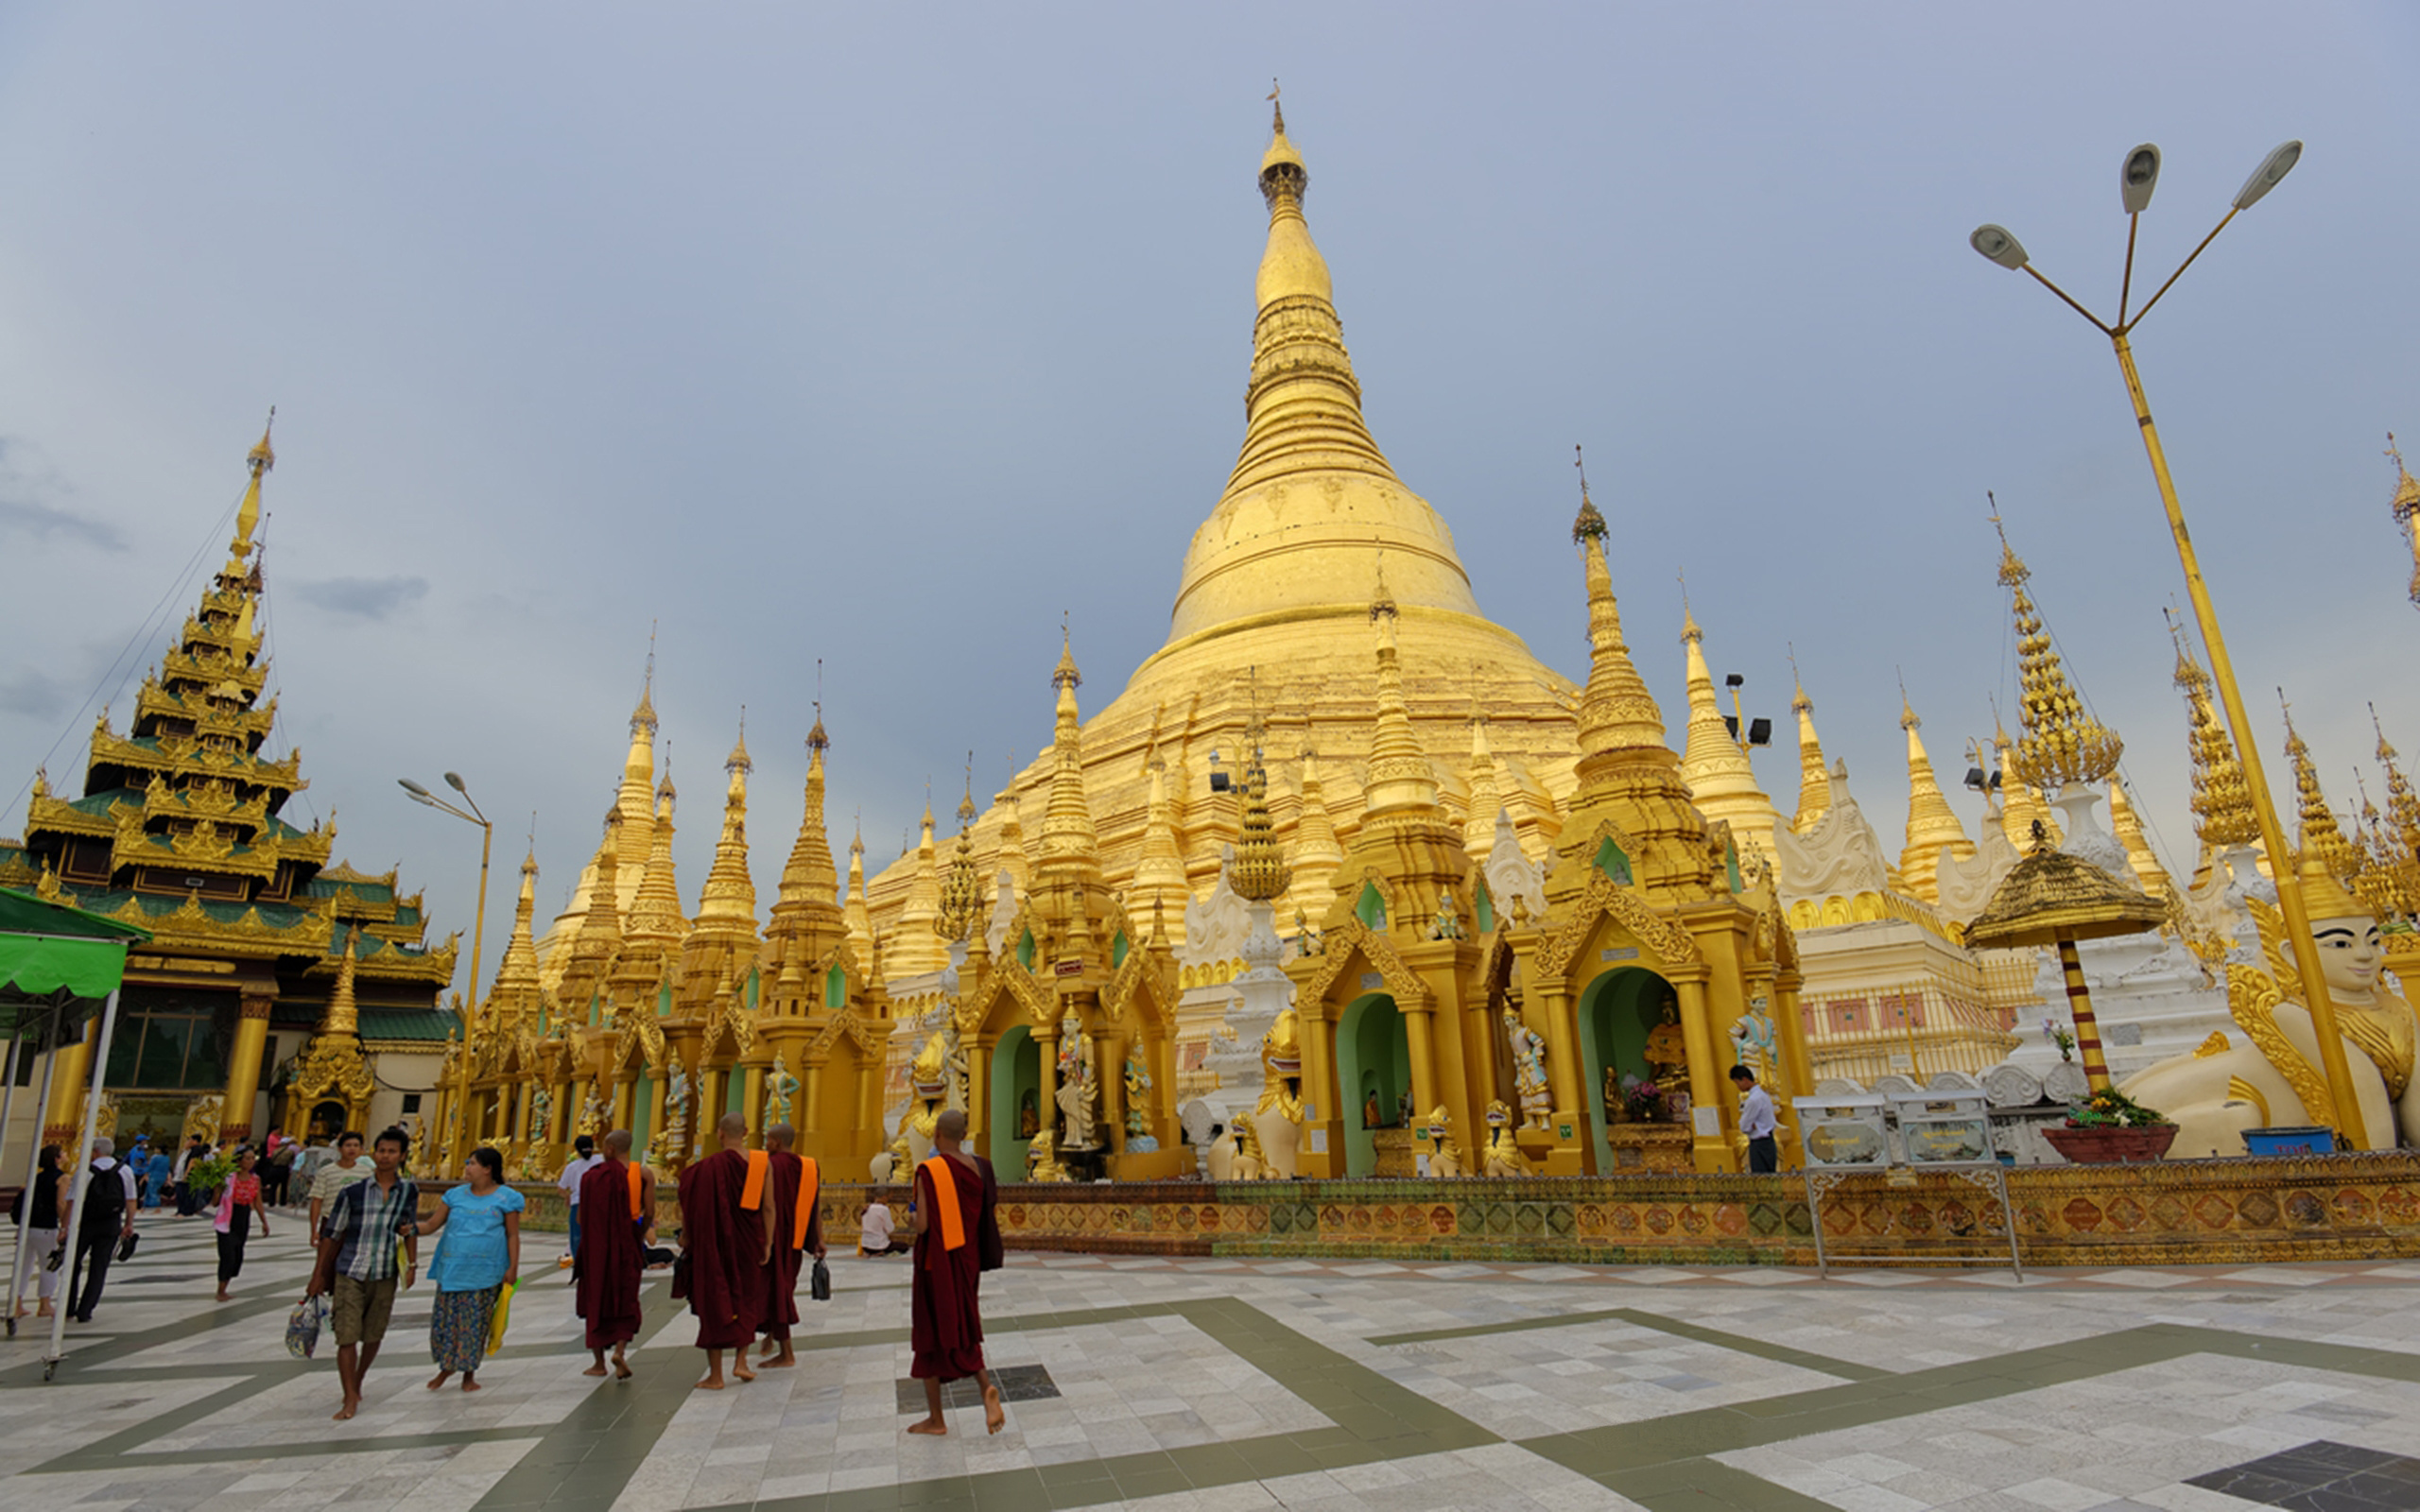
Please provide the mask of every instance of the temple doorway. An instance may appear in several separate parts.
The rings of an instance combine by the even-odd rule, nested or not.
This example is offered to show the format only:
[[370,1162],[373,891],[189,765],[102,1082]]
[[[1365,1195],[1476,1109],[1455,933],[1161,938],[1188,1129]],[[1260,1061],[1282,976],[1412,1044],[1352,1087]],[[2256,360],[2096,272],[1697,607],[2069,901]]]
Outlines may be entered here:
[[[309,1144],[334,1144],[344,1130],[348,1110],[344,1103],[329,1099],[314,1106],[309,1114],[306,1138]],[[372,1131],[363,1130],[365,1136]]]
[[1658,1066],[1649,1051],[1649,1037],[1664,1024],[1678,1022],[1677,997],[1669,983],[1652,971],[1638,967],[1624,967],[1597,975],[1582,992],[1578,1015],[1582,1062],[1586,1072],[1583,1094],[1599,1173],[1612,1172],[1616,1167],[1606,1130],[1620,1120],[1625,1094],[1638,1083],[1652,1082],[1668,1092],[1669,1075],[1658,1080]]
[[994,1048],[990,1064],[988,1153],[1000,1180],[1011,1182],[1025,1179],[1028,1151],[1040,1121],[1040,1048],[1027,1025],[1017,1024],[1003,1033]]
[[1350,1004],[1340,1017],[1337,1040],[1338,1084],[1345,1143],[1345,1176],[1371,1176],[1376,1164],[1375,1129],[1403,1127],[1402,1111],[1411,1085],[1408,1028],[1392,996],[1373,993]]

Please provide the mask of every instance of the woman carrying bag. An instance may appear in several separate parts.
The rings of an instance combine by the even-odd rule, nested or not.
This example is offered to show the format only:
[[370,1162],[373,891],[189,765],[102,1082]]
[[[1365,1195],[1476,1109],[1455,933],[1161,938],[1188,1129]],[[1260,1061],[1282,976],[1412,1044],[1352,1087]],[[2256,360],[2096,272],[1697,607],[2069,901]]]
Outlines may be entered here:
[[57,1258],[63,1232],[60,1217],[62,1148],[54,1144],[41,1147],[38,1174],[29,1194],[21,1194],[17,1216],[22,1231],[18,1270],[12,1289],[12,1307],[17,1317],[26,1316],[23,1297],[28,1266],[37,1281],[40,1317],[52,1316],[59,1276]]
[[263,1200],[261,1178],[254,1172],[254,1157],[249,1145],[236,1147],[233,1168],[221,1190],[214,1220],[218,1255],[216,1301],[223,1303],[233,1300],[228,1288],[233,1280],[240,1273],[252,1223],[256,1217],[264,1239],[269,1235]]
[[492,1146],[474,1150],[465,1168],[466,1185],[446,1190],[441,1209],[418,1226],[421,1235],[444,1233],[428,1274],[438,1292],[432,1314],[431,1349],[439,1371],[426,1386],[438,1390],[458,1371],[463,1375],[462,1391],[480,1390],[475,1375],[491,1346],[490,1332],[501,1297],[518,1280],[520,1216],[527,1201],[520,1192],[502,1183],[504,1157]]

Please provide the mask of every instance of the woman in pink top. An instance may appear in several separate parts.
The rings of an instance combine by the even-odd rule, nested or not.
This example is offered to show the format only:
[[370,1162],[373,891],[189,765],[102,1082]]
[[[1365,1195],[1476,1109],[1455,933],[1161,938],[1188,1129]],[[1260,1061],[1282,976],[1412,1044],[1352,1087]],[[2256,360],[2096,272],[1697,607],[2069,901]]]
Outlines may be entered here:
[[269,1231],[262,1200],[261,1180],[254,1171],[254,1155],[249,1146],[239,1146],[234,1157],[235,1165],[220,1194],[214,1225],[218,1251],[217,1302],[230,1302],[229,1283],[239,1274],[253,1220],[257,1217],[261,1233],[266,1239]]

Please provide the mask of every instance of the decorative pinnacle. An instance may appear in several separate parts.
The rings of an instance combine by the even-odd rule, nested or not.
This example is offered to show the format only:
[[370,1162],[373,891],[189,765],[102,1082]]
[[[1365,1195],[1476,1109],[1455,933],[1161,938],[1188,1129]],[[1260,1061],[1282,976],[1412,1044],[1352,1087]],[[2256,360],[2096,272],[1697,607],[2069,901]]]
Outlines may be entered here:
[[256,478],[266,472],[273,469],[275,459],[270,438],[276,409],[271,405],[262,438],[248,455],[248,464],[252,476]]
[[1794,643],[1786,643],[1788,658],[1792,668],[1794,695],[1791,707],[1795,713],[1811,714],[1813,707],[1811,699],[1805,691],[1794,653]]
[[725,764],[726,773],[745,773],[752,770],[752,763],[745,745],[745,705],[740,710],[738,737]]
[[1282,136],[1285,130],[1285,126],[1280,96],[1281,93],[1277,78],[1272,77],[1272,90],[1266,98],[1273,106],[1273,132]]
[[2384,454],[2395,463],[2398,474],[2398,484],[2393,506],[2394,517],[2400,522],[2409,520],[2416,513],[2420,513],[2420,481],[2409,472],[2393,432],[2388,432],[2389,446]]
[[972,782],[973,751],[969,750],[967,759],[964,795],[956,814],[962,833],[977,818],[978,812],[972,799],[971,785]]
[[1684,604],[1684,630],[1681,638],[1684,644],[1703,642],[1703,633],[1693,616],[1685,582],[1685,571],[1678,575]]
[[2306,858],[2314,857],[2341,881],[2349,882],[2360,872],[2360,858],[2343,835],[2326,800],[2307,744],[2292,725],[2290,706],[2281,688],[2277,689],[2287,732],[2286,747],[2292,765],[2299,803],[2301,850]]
[[1377,555],[1374,591],[1369,612],[1374,624],[1383,619],[1399,619],[1399,609],[1386,584],[1383,574],[1383,549]]
[[1591,540],[1602,543],[1610,534],[1605,519],[1591,500],[1584,470],[1584,456],[1582,446],[1575,444],[1575,468],[1579,470],[1582,497],[1582,504],[1573,527],[1573,541],[1576,545]]
[[1238,837],[1229,873],[1236,893],[1252,902],[1272,902],[1290,884],[1290,870],[1276,842],[1267,801],[1268,777],[1256,738],[1244,775],[1244,803]]
[[1063,614],[1063,654],[1052,675],[1053,686],[1063,689],[1080,686],[1082,679],[1072,653],[1071,632]]
[[1995,498],[1987,492],[1992,502],[1991,519],[2004,547],[1997,581],[2010,589],[2019,661],[2021,734],[2014,751],[2017,777],[2028,785],[2052,792],[2072,782],[2102,781],[2116,769],[2123,748],[2119,736],[2087,712],[2065,671],[2050,636],[2025,586],[2031,572],[2008,544]]

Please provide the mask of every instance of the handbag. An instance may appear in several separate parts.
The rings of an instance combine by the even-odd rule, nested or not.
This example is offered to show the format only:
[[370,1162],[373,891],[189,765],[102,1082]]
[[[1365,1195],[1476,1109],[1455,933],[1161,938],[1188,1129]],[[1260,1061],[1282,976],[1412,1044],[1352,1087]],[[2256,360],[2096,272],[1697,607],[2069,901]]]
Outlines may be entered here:
[[140,1237],[136,1231],[129,1230],[123,1236],[116,1249],[114,1260],[121,1263],[130,1260],[136,1251]]
[[507,1327],[510,1306],[517,1287],[516,1282],[506,1282],[501,1285],[493,1314],[486,1348],[487,1353],[493,1353],[501,1349]]
[[296,1305],[289,1316],[285,1340],[287,1352],[296,1359],[307,1359],[313,1356],[329,1308],[325,1297],[314,1296]]
[[829,1301],[832,1294],[831,1279],[827,1264],[821,1257],[817,1257],[814,1261],[810,1276],[810,1298],[815,1301]]

